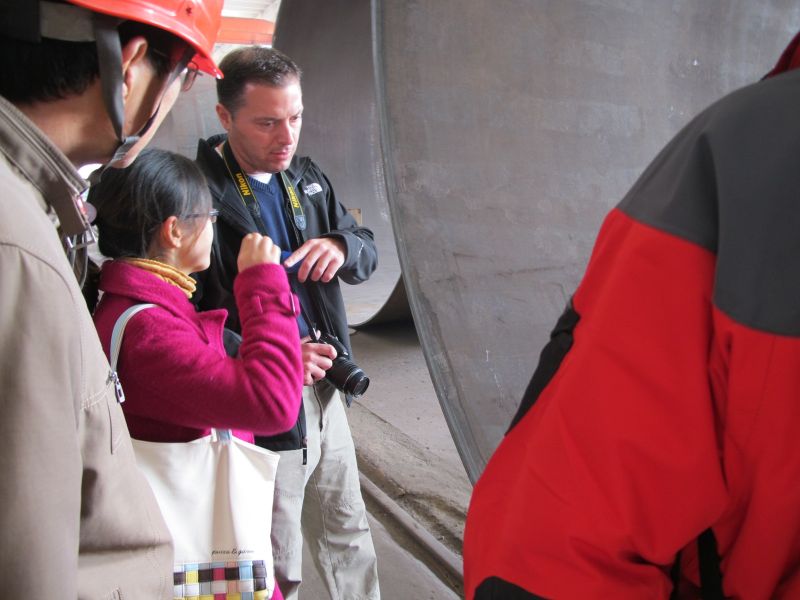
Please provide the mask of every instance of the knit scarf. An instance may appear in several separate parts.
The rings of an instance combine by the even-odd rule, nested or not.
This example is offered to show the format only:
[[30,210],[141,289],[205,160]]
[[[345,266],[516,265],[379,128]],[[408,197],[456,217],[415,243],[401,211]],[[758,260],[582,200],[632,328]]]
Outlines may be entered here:
[[137,258],[124,258],[124,262],[143,269],[153,274],[166,282],[179,287],[186,295],[190,299],[196,288],[196,282],[189,276],[168,264],[156,260]]

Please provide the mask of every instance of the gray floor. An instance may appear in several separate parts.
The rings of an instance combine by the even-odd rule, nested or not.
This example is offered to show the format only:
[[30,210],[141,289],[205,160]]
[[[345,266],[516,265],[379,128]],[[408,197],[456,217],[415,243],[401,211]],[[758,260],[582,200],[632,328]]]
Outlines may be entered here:
[[[355,360],[372,379],[368,392],[348,410],[348,415],[356,444],[361,471],[450,550],[460,553],[464,519],[471,488],[453,443],[433,389],[413,325],[400,323],[359,331],[352,336]],[[431,571],[431,562],[396,527],[390,518],[371,507],[370,522],[378,556],[383,600],[407,598],[446,600],[459,598],[461,582],[445,581]],[[318,600],[328,598],[313,570],[310,557],[304,559],[304,583],[301,589],[300,600]]]
[[412,323],[398,323],[359,331],[352,336],[353,350],[357,361],[371,377],[371,386],[363,398],[353,404],[348,414],[362,471],[413,516],[441,538],[445,545],[460,553],[463,528],[471,487],[438,403],[414,328]]
[[[399,545],[392,533],[377,519],[371,515],[369,519],[379,563],[379,576],[383,600],[397,600],[409,598],[425,600],[457,600],[459,596],[434,575],[427,566],[406,549]],[[301,587],[300,600],[326,600],[328,596],[313,568],[310,556],[304,553],[304,581]]]

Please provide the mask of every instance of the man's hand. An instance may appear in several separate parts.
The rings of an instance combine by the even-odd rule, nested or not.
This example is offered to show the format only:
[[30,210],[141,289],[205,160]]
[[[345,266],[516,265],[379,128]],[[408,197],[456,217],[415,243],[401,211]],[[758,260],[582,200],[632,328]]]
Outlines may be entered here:
[[302,359],[304,371],[304,385],[309,386],[325,377],[326,372],[332,365],[337,353],[334,347],[328,344],[312,342],[310,337],[307,336],[301,339],[301,345]]
[[311,280],[326,283],[332,280],[338,270],[345,261],[346,244],[341,240],[333,238],[316,238],[307,241],[284,261],[284,265],[289,269],[302,260],[303,262],[298,271],[297,275],[300,282],[305,282],[310,276]]

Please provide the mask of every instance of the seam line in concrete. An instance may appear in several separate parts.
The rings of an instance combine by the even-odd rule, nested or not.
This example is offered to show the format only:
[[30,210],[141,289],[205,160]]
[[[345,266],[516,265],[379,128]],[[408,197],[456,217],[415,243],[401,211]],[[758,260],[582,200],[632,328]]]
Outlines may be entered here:
[[368,496],[404,529],[410,536],[414,540],[444,567],[447,572],[459,581],[463,581],[463,569],[461,557],[445,546],[424,528],[387,494],[382,490],[365,475],[359,471],[361,487],[363,493]]

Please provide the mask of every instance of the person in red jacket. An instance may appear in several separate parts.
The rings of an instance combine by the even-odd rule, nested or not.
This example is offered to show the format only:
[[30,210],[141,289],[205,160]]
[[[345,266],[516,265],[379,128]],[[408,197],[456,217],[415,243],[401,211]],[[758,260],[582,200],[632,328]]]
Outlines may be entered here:
[[[111,260],[103,264],[99,284],[102,295],[93,317],[105,352],[109,355],[112,331],[120,315],[133,304],[150,303],[156,305],[135,315],[128,323],[117,369],[125,395],[123,409],[132,438],[160,442],[187,442],[208,434],[211,428],[233,429],[236,436],[251,442],[257,435],[273,435],[290,429],[298,417],[302,395],[303,373],[296,317],[300,301],[292,294],[284,268],[280,264],[280,250],[268,237],[253,233],[244,238],[238,257],[239,272],[233,287],[242,323],[242,339],[236,358],[228,356],[222,340],[226,309],[197,312],[190,300],[195,285],[191,274],[208,268],[216,216],[204,176],[190,159],[162,150],[146,150],[128,169],[108,169],[89,196],[96,209],[100,251]],[[275,599],[283,599],[276,587]]]
[[603,224],[584,278],[552,335],[511,426],[476,485],[467,518],[464,546],[465,590],[467,599],[608,598],[620,599],[693,598],[800,598],[800,183],[800,74],[797,37],[769,78],[724,97],[692,120],[662,151]]

